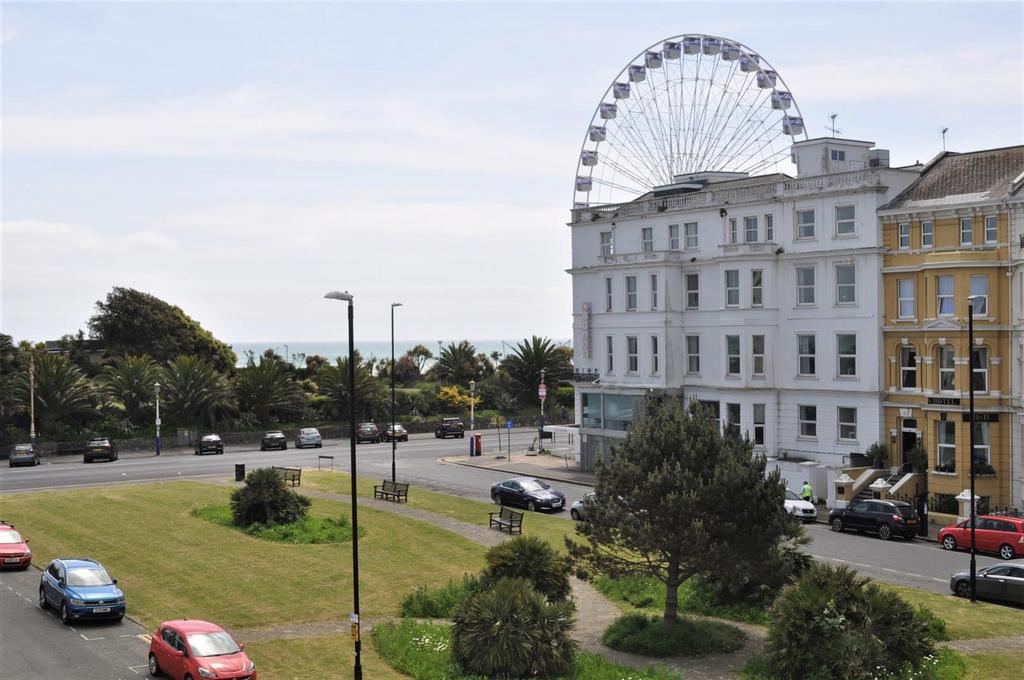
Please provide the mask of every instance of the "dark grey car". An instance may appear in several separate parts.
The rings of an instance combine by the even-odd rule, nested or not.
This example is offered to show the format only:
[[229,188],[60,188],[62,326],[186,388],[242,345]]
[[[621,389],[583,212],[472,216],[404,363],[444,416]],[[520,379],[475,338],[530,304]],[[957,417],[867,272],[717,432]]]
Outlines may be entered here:
[[19,465],[30,465],[34,466],[40,464],[40,458],[38,453],[33,444],[17,444],[12,447],[9,456],[9,467],[13,467]]
[[497,504],[505,506],[519,506],[524,507],[531,512],[544,509],[557,511],[564,508],[565,500],[564,494],[555,490],[542,480],[526,477],[518,477],[492,485],[490,494],[493,501]]
[[[1024,561],[1019,560],[995,565],[976,570],[976,588],[978,598],[1003,601],[1024,605]],[[962,571],[951,575],[950,586],[952,592],[961,597],[970,597],[970,571]]]

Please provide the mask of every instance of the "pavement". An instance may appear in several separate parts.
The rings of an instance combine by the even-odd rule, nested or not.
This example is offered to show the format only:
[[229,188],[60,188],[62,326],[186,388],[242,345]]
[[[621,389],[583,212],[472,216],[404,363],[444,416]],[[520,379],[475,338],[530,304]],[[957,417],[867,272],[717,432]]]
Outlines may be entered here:
[[503,453],[486,454],[479,456],[458,455],[441,458],[443,462],[500,472],[508,476],[529,476],[551,481],[562,482],[593,487],[595,478],[593,474],[571,469],[576,464],[573,459],[551,454],[541,454],[524,451],[507,455]]

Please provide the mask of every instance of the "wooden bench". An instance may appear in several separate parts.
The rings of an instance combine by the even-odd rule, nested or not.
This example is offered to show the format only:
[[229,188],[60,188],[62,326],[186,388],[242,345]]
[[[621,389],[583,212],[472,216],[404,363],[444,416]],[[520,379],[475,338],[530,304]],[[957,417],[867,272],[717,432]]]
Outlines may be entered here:
[[301,480],[301,468],[297,467],[280,467],[274,466],[274,471],[292,487],[300,486]]
[[381,485],[374,486],[374,498],[380,498],[386,500],[400,502],[407,502],[409,483],[401,483],[384,480]]
[[507,531],[510,533],[522,533],[522,522],[524,513],[510,509],[505,507],[501,507],[499,512],[493,512],[489,513],[489,528],[496,528],[500,531]]

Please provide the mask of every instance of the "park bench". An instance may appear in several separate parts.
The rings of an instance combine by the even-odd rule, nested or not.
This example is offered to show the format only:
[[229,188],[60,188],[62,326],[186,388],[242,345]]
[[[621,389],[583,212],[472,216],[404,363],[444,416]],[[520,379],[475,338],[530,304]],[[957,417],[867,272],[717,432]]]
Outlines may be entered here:
[[384,480],[382,484],[374,487],[374,497],[397,502],[407,502],[409,483],[401,483]]
[[522,533],[522,522],[524,513],[510,509],[505,507],[501,507],[499,512],[493,512],[489,513],[489,528],[496,528],[500,531],[507,531],[510,533]]
[[283,480],[291,486],[300,486],[301,480],[301,468],[297,467],[279,467],[275,466],[273,469]]

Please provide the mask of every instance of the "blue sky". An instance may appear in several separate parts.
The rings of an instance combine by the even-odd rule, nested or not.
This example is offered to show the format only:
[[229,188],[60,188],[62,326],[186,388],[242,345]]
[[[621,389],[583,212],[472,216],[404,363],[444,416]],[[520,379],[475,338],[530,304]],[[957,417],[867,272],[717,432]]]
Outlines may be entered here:
[[95,303],[114,285],[138,287],[179,305],[224,340],[325,340],[344,332],[340,309],[320,298],[327,289],[348,288],[357,295],[358,337],[369,340],[387,337],[389,302],[401,300],[399,338],[571,336],[568,209],[580,140],[603,90],[623,65],[648,45],[685,32],[724,35],[757,49],[781,72],[799,104],[812,136],[824,134],[828,113],[836,112],[844,136],[877,141],[898,165],[928,159],[940,149],[939,127],[948,126],[947,147],[962,151],[1021,143],[1024,138],[1022,83],[1024,16],[1020,3],[407,3],[149,3],[4,3],[2,7],[2,284],[0,329],[18,338],[47,339],[83,327]]

